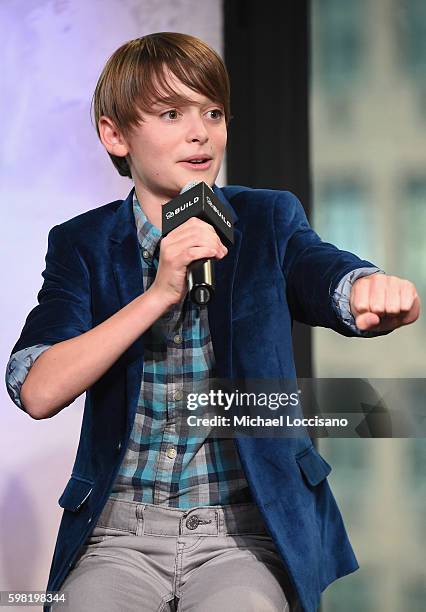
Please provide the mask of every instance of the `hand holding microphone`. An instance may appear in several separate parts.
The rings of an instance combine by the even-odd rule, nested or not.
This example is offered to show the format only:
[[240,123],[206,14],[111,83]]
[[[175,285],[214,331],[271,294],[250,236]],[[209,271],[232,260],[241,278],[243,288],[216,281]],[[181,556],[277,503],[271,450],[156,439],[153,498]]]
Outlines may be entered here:
[[[223,247],[227,250],[227,246],[233,244],[233,224],[230,213],[208,185],[201,181],[192,181],[182,189],[180,195],[164,205],[162,209],[162,230],[164,238],[178,228],[185,226],[192,219],[196,219],[207,225],[208,229],[218,237],[220,249],[218,257]],[[202,256],[201,255],[194,257],[187,267],[188,287],[190,298],[193,302],[199,305],[207,304],[213,297],[215,288],[214,267],[211,255]]]
[[[156,277],[151,289],[160,294],[162,302],[171,305],[181,302],[185,296],[191,283],[191,266],[207,261],[211,264],[213,259],[220,259],[226,255],[227,249],[221,241],[218,234],[211,223],[207,222],[201,217],[205,218],[202,207],[203,202],[210,207],[202,193],[206,187],[209,191],[209,200],[214,207],[211,212],[217,215],[214,209],[219,210],[214,203],[218,199],[206,184],[196,184],[192,181],[182,189],[181,194],[163,206],[163,237],[160,244],[160,258]],[[233,226],[230,220],[221,220],[221,224],[227,225],[227,230],[232,239],[224,238],[226,242],[232,244],[233,238]],[[190,288],[193,296],[197,291],[197,277]],[[188,190],[195,184],[195,190]],[[203,293],[202,298],[206,289],[200,289]]]

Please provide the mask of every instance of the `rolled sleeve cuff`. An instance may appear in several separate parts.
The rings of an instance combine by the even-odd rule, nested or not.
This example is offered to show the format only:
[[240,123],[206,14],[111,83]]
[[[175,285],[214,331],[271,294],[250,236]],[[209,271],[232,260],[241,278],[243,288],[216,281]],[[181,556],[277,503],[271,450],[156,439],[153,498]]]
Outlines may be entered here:
[[30,369],[36,360],[44,351],[48,349],[52,345],[38,344],[18,351],[12,354],[7,365],[5,379],[7,390],[12,400],[18,407],[24,411],[26,411],[21,402],[20,395],[22,386],[27,376]]

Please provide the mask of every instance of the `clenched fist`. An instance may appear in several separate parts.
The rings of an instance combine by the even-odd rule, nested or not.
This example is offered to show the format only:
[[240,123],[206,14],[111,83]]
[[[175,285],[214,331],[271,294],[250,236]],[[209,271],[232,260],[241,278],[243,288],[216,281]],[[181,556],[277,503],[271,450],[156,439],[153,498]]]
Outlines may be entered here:
[[359,278],[353,284],[350,296],[350,308],[355,320],[356,326],[363,331],[388,331],[412,323],[418,319],[420,311],[420,300],[415,286],[411,281],[378,272],[373,274]]

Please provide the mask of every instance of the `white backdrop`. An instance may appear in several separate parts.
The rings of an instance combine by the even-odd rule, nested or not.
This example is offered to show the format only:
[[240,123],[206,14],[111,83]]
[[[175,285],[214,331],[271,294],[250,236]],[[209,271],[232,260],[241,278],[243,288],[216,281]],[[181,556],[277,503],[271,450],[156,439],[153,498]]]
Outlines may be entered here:
[[[90,103],[97,79],[107,58],[125,41],[156,31],[180,31],[200,37],[222,54],[222,4],[220,0],[201,2],[194,0],[71,0],[3,0],[0,6],[0,31],[2,43],[0,61],[0,109],[2,129],[0,175],[0,190],[2,238],[0,244],[2,297],[1,302],[1,337],[0,358],[3,374],[12,348],[18,338],[26,317],[36,302],[36,295],[41,287],[49,228],[87,210],[117,199],[125,198],[133,185],[130,180],[119,176],[99,141],[90,120]],[[46,586],[57,531],[62,511],[56,502],[70,475],[77,447],[84,403],[84,395],[52,419],[34,421],[12,403],[3,384],[0,393],[1,454],[0,485],[0,590],[43,590]],[[223,169],[216,183],[224,185]]]

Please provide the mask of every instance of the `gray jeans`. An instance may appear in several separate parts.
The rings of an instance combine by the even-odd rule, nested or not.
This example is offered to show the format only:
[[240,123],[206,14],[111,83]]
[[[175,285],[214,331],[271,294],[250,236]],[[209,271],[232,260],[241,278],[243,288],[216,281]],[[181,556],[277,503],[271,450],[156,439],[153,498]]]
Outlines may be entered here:
[[218,506],[200,506],[188,510],[169,508],[151,504],[115,500],[109,498],[97,523],[61,588],[67,595],[68,605],[61,607],[52,605],[52,610],[72,612],[210,612],[287,612],[301,609],[292,600],[288,577],[273,541],[266,530],[262,517],[256,505],[252,503]]

